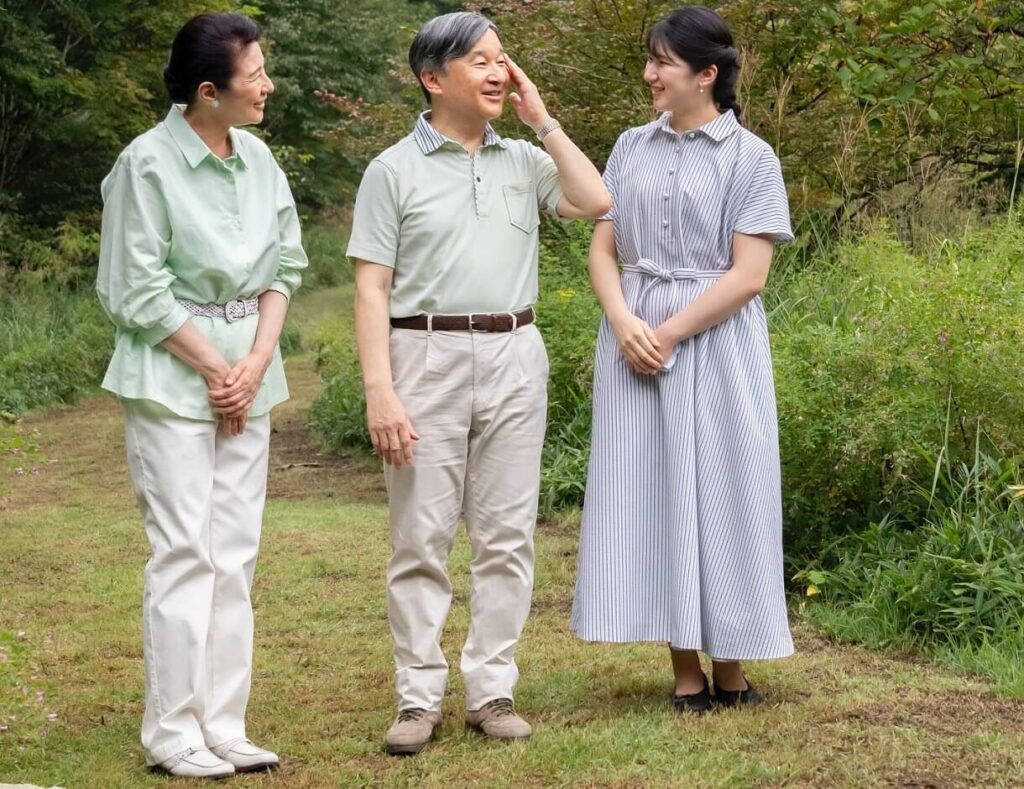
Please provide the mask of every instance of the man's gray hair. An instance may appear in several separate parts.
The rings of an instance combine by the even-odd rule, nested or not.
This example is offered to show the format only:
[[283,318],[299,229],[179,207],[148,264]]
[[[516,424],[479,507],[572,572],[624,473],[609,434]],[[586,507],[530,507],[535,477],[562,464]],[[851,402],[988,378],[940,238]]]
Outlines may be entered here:
[[429,104],[432,97],[423,85],[420,75],[424,70],[443,71],[447,62],[464,56],[470,52],[474,44],[489,30],[498,31],[497,27],[486,17],[480,14],[471,12],[455,12],[436,17],[425,24],[416,35],[409,50],[409,64]]

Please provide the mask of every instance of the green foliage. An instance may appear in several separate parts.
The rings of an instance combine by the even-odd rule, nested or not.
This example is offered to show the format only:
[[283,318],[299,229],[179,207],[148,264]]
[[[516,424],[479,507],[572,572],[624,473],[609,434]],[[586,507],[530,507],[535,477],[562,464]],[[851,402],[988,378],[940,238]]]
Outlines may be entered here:
[[258,18],[264,26],[269,69],[278,89],[269,104],[264,134],[290,177],[295,196],[307,207],[337,206],[350,198],[367,157],[348,140],[374,133],[355,118],[345,134],[336,134],[338,112],[318,94],[325,91],[385,102],[392,98],[391,57],[400,53],[412,34],[421,6],[387,0],[364,2],[273,0],[212,0],[143,0],[139,2],[66,0],[46,4],[14,0],[0,9],[0,216],[0,273],[31,271],[33,278],[63,286],[92,278],[100,207],[99,184],[122,148],[166,114],[168,104],[161,76],[172,37],[187,18],[202,11],[241,10]]
[[[999,179],[1008,187],[1017,166],[1022,117],[1019,98],[1024,81],[1024,11],[1019,3],[980,3],[973,0],[934,0],[910,5],[894,0],[824,4],[792,0],[765,4],[756,0],[728,0],[711,4],[728,21],[744,57],[739,95],[748,125],[778,148],[792,192],[800,205],[855,211],[898,183],[908,182],[919,188],[959,170],[982,180]],[[603,162],[621,130],[651,119],[649,93],[642,79],[647,30],[680,4],[671,0],[624,3],[614,0],[567,0],[527,4],[508,0],[484,4],[501,26],[504,44],[535,79],[553,112],[595,161]]]
[[969,461],[952,462],[947,451],[934,458],[934,484],[917,489],[925,514],[921,523],[905,523],[886,517],[835,544],[834,553],[839,559],[833,568],[803,571],[799,577],[816,599],[807,609],[832,634],[865,642],[873,646],[938,651],[949,661],[998,666],[997,676],[1012,685],[1021,683],[1020,666],[1013,671],[994,654],[1019,654],[1024,650],[1022,602],[1024,595],[1024,502],[1015,483],[1022,478],[1020,462],[993,459],[978,449]]
[[544,337],[548,351],[550,370],[548,392],[548,429],[545,442],[541,486],[541,511],[548,514],[580,503],[583,497],[589,453],[591,422],[591,390],[596,332],[602,314],[589,282],[586,265],[591,229],[587,223],[560,225],[550,222],[546,225],[540,256],[540,297],[537,303],[538,326]]
[[4,291],[0,298],[0,411],[16,415],[39,405],[74,402],[80,395],[95,388],[101,379],[113,347],[113,330],[93,295],[76,293],[49,287],[23,287]]
[[117,0],[66,0],[55,4],[13,0],[0,13],[0,89],[5,98],[0,107],[0,187],[28,220],[42,224],[56,223],[70,212],[96,209],[98,184],[126,142],[152,125],[156,112],[166,106],[160,75],[169,42],[182,21],[201,10],[216,10],[231,7],[227,1],[198,3],[193,0],[175,0],[126,4]]
[[[807,553],[836,534],[881,517],[886,512],[901,513],[912,507],[911,487],[931,477],[927,459],[946,447],[958,458],[972,453],[973,425],[981,424],[991,452],[1000,457],[1024,450],[1024,358],[1020,353],[1024,293],[1019,286],[1024,260],[1024,232],[1017,226],[968,233],[959,243],[949,242],[926,255],[910,255],[883,230],[837,249],[835,263],[809,267],[790,275],[771,318],[789,545],[798,553]],[[953,429],[946,440],[945,429],[948,408]]]
[[303,288],[314,289],[333,287],[352,280],[352,266],[345,254],[348,241],[348,232],[343,228],[329,223],[316,222],[305,225],[303,232],[303,244],[309,259],[309,266],[303,273]]
[[325,384],[309,408],[308,416],[310,427],[321,445],[335,452],[342,453],[353,450],[368,452],[372,449],[366,422],[366,407],[351,319],[340,318],[323,327],[311,341],[316,353],[316,366]]
[[[268,69],[277,89],[268,103],[266,129],[268,139],[285,168],[298,200],[310,207],[335,206],[351,198],[367,160],[358,146],[350,145],[350,136],[372,136],[379,141],[373,130],[360,126],[356,100],[385,104],[392,100],[393,82],[389,74],[411,40],[424,12],[409,3],[379,0],[251,0],[265,28],[269,44]],[[327,99],[335,95],[351,99],[342,103],[346,116],[357,116],[343,134],[333,133],[338,123],[338,110]]]

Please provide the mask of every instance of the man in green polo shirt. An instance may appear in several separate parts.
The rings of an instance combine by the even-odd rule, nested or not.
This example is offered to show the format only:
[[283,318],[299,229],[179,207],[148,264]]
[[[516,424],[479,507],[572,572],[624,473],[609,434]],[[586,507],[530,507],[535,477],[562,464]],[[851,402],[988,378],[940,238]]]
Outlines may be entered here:
[[[435,18],[419,31],[410,49],[410,63],[429,104],[410,135],[378,156],[368,167],[358,192],[348,256],[356,263],[356,329],[367,400],[367,419],[375,450],[385,461],[393,551],[388,570],[388,608],[394,644],[399,715],[385,737],[388,753],[416,753],[429,742],[439,721],[448,668],[439,641],[452,597],[446,563],[460,515],[464,513],[472,549],[472,620],[460,663],[467,695],[467,723],[496,739],[526,739],[532,730],[514,711],[512,697],[518,674],[513,653],[529,610],[533,581],[533,543],[546,412],[547,356],[531,310],[537,294],[539,208],[565,218],[597,218],[609,210],[611,199],[595,167],[549,116],[535,86],[504,52],[495,27],[479,14],[455,13]],[[501,114],[506,97],[545,147],[499,137],[488,123]]]

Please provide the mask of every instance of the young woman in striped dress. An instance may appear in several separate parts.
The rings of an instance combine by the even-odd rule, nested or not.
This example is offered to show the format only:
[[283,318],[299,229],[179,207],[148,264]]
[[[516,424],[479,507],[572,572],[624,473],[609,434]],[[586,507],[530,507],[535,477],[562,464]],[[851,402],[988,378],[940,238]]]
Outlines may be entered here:
[[[595,228],[590,254],[590,276],[604,312],[595,362],[593,435],[571,629],[587,641],[668,641],[675,678],[674,704],[679,709],[703,713],[713,705],[757,704],[761,697],[745,679],[739,660],[780,658],[792,653],[783,578],[780,476],[775,398],[766,319],[761,299],[775,243],[792,240],[786,194],[777,157],[768,144],[741,126],[734,91],[739,59],[727,26],[712,10],[691,5],[655,24],[648,39],[649,57],[644,74],[660,119],[622,134],[613,149],[604,177],[615,207]],[[698,658],[701,650],[713,660],[714,699]]]

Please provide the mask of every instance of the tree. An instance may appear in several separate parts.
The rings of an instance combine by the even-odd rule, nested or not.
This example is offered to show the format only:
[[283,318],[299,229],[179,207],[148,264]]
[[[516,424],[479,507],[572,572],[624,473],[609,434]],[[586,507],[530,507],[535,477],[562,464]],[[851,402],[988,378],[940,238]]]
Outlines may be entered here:
[[[729,0],[710,4],[728,21],[744,57],[741,97],[747,125],[772,143],[779,152],[794,195],[802,205],[836,209],[837,215],[870,204],[882,192],[907,181],[919,187],[936,174],[965,173],[974,179],[1011,181],[1016,174],[1024,97],[1024,6],[988,0],[934,0],[912,5],[890,0],[811,2],[807,0]],[[647,30],[679,4],[662,0],[498,0],[469,7],[490,12],[501,28],[503,41],[538,83],[554,112],[588,153],[602,163],[621,129],[651,120],[649,96],[642,79]]]

